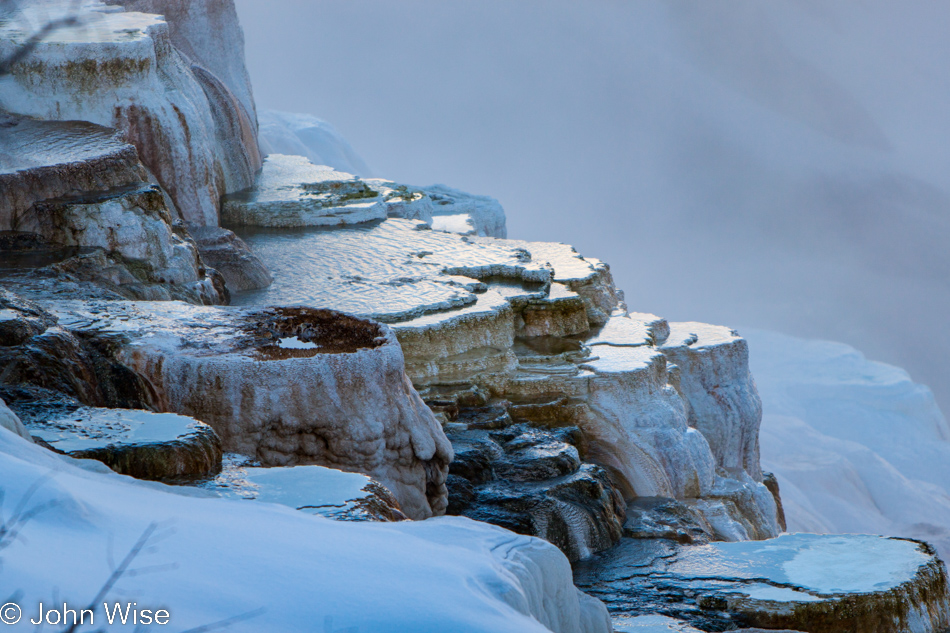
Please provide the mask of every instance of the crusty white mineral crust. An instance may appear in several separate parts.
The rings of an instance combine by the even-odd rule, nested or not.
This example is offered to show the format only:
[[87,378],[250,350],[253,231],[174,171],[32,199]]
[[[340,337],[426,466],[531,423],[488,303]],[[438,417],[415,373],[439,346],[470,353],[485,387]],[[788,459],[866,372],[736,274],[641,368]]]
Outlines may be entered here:
[[[10,75],[0,80],[0,109],[50,120],[83,120],[119,129],[138,150],[139,157],[173,198],[184,221],[198,225],[218,225],[218,200],[222,194],[248,187],[261,161],[250,123],[241,121],[235,105],[240,103],[212,73],[196,73],[171,42],[168,24],[158,15],[121,11],[94,2],[82,2],[77,26],[59,29],[41,42],[32,53],[12,67]],[[64,0],[40,0],[23,4],[19,12],[0,26],[0,56],[6,56],[22,44],[46,21],[74,11],[75,3]]]
[[[163,410],[188,415],[213,426],[226,450],[252,456],[269,465],[317,464],[370,475],[391,490],[408,517],[421,518],[445,512],[447,494],[444,484],[452,449],[438,421],[420,398],[405,375],[403,355],[392,329],[340,315],[347,325],[377,331],[368,344],[337,353],[324,353],[318,348],[284,352],[274,343],[256,338],[252,331],[260,320],[273,317],[273,312],[195,307],[180,303],[116,302],[101,304],[78,302],[52,302],[50,307],[68,327],[125,334],[130,342],[119,352],[119,359],[151,382]],[[304,329],[312,322],[305,313],[291,316]],[[334,327],[334,316],[316,328]]]

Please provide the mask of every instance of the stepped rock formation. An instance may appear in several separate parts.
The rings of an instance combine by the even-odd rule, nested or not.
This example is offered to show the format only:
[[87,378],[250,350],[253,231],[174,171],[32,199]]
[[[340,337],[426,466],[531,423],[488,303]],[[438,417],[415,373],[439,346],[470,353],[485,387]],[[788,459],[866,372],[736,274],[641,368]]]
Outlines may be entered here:
[[[605,467],[625,497],[664,496],[682,500],[706,518],[714,538],[733,540],[773,537],[779,533],[775,500],[762,481],[756,438],[761,409],[748,368],[746,344],[729,329],[695,324],[670,324],[654,315],[628,314],[604,264],[578,256],[569,246],[457,235],[433,230],[421,220],[388,219],[382,222],[318,230],[299,229],[242,234],[275,272],[276,283],[263,293],[235,297],[239,303],[324,305],[391,324],[405,353],[407,373],[426,400],[462,433],[484,424],[473,418],[496,419],[496,429],[520,421],[543,427],[577,427],[581,437],[579,458]],[[620,535],[578,544],[575,539],[561,540],[571,556],[604,548]],[[485,512],[477,494],[495,494],[477,479],[454,483],[459,491],[471,491],[473,512]],[[585,520],[574,512],[557,518],[583,534]],[[546,521],[535,515],[521,531],[544,534]],[[494,412],[500,408],[511,418],[505,422]],[[551,482],[570,473],[553,472]]]
[[445,479],[453,451],[440,426],[406,378],[402,352],[390,328],[330,311],[295,308],[238,311],[190,306],[181,303],[52,301],[46,304],[67,331],[121,339],[114,352],[116,360],[147,383],[157,409],[190,416],[212,425],[226,450],[252,456],[271,466],[317,464],[371,475],[393,492],[405,514],[414,519],[443,513],[447,503]]
[[577,564],[574,577],[579,587],[606,601],[613,614],[638,615],[660,612],[685,620],[703,630],[728,630],[736,625],[826,633],[849,631],[865,633],[942,633],[950,624],[950,595],[946,569],[931,547],[919,541],[863,535],[787,534],[765,541],[684,546],[665,540],[624,539],[618,547]]
[[45,122],[23,117],[3,116],[0,129],[0,186],[5,194],[0,199],[0,229],[3,239],[0,249],[7,252],[60,251],[63,256],[56,258],[56,271],[77,279],[92,281],[122,297],[153,300],[182,299],[194,303],[214,304],[228,301],[223,280],[204,266],[195,245],[181,229],[174,227],[163,190],[148,182],[148,173],[138,161],[135,148],[121,140],[114,130],[83,122]]
[[[120,130],[136,148],[140,158],[174,200],[179,217],[191,225],[218,225],[218,200],[222,194],[250,186],[261,162],[256,140],[256,124],[247,108],[215,74],[204,67],[192,67],[174,46],[166,21],[157,15],[124,11],[85,1],[80,6],[79,26],[57,30],[41,41],[32,53],[12,66],[11,75],[0,82],[0,109],[45,119],[88,121]],[[5,57],[29,38],[35,26],[75,10],[75,3],[62,0],[25,3],[12,18],[0,26],[0,57]]]

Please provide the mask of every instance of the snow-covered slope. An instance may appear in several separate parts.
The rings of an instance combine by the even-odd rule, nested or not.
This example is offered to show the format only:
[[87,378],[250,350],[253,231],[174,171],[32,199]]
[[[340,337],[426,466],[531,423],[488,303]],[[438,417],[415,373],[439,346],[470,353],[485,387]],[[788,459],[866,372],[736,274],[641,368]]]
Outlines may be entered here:
[[[4,491],[3,516],[8,520],[21,500],[24,511],[50,504],[23,527],[21,540],[3,541],[0,594],[14,597],[25,617],[10,631],[27,631],[41,601],[47,606],[64,600],[73,608],[84,608],[142,534],[154,523],[158,528],[131,567],[142,571],[122,577],[107,601],[137,602],[139,608],[168,609],[174,630],[184,630],[250,613],[253,617],[233,623],[229,631],[327,631],[513,633],[607,633],[610,629],[604,606],[574,589],[569,562],[555,547],[540,540],[460,518],[389,524],[339,523],[268,503],[184,496],[164,486],[144,484],[105,471],[100,464],[62,459],[0,428],[0,477]],[[96,626],[106,624],[101,605],[95,615]],[[102,630],[119,631],[129,628],[115,624]],[[219,586],[226,578],[227,592]]]
[[856,350],[844,344],[795,338],[766,331],[743,330],[751,348],[751,365],[762,400],[764,413],[761,430],[761,455],[763,468],[777,474],[790,531],[878,533],[914,537],[933,543],[944,559],[950,558],[950,428],[927,387],[914,383],[903,369],[868,360]]
[[262,110],[258,117],[260,127],[259,132],[261,148],[264,154],[280,154],[304,156],[317,165],[325,165],[340,171],[363,177],[371,176],[370,169],[345,138],[329,123],[311,115]]

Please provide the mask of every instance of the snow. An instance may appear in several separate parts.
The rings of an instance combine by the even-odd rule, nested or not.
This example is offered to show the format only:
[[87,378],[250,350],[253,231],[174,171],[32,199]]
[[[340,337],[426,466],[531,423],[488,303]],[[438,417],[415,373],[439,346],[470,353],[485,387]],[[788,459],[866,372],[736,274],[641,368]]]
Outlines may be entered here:
[[[470,224],[472,232],[480,236],[507,238],[505,211],[497,200],[488,196],[473,195],[441,184],[436,184],[422,189],[433,202],[433,210],[434,222],[438,222],[452,232],[466,234],[469,229],[461,230],[464,226],[459,226],[464,215],[466,224]],[[439,217],[448,218],[440,222]]]
[[[22,537],[0,551],[4,567],[3,595],[16,595],[25,615],[33,618],[39,602],[86,606],[111,571],[110,562],[121,560],[150,523],[159,530],[132,565],[139,572],[123,577],[108,598],[169,610],[174,630],[196,627],[253,611],[255,615],[228,628],[236,633],[259,631],[350,630],[384,632],[537,633],[606,633],[609,629],[605,607],[583,596],[573,587],[568,559],[548,543],[461,518],[381,524],[335,522],[277,505],[176,494],[185,491],[105,473],[101,466],[58,457],[0,429],[0,481],[4,481],[4,517],[37,484],[26,508],[53,503],[24,526]],[[33,630],[25,618],[10,631]],[[103,626],[106,631],[125,630],[120,626]],[[223,578],[229,590],[220,591]]]
[[615,633],[700,633],[700,631],[679,620],[660,615],[648,615],[631,617],[622,616],[614,618],[613,625]]
[[751,348],[751,365],[763,402],[764,413],[761,433],[762,467],[777,474],[790,531],[879,533],[919,538],[934,543],[944,559],[950,556],[950,428],[927,387],[915,383],[903,369],[868,360],[854,348],[840,343],[801,339],[765,331],[745,330]]
[[28,441],[32,442],[31,436],[29,432],[24,426],[18,417],[13,413],[2,399],[0,399],[0,427],[13,433]]
[[258,113],[259,133],[261,149],[265,154],[282,154],[304,156],[317,165],[325,165],[339,171],[353,174],[363,177],[371,176],[370,169],[352,147],[331,124],[313,116],[268,110],[262,110]]

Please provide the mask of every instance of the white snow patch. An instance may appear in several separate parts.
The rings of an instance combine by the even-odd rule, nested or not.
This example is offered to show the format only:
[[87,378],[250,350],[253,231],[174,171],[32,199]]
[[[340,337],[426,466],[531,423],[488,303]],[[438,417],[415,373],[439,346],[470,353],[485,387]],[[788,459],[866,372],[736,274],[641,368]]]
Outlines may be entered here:
[[760,436],[763,468],[777,474],[790,531],[829,533],[874,533],[912,537],[933,543],[943,559],[950,557],[950,429],[929,388],[915,383],[904,370],[869,360],[849,346],[838,343],[800,339],[765,331],[743,330],[750,344],[750,362],[763,403],[764,413]]
[[[6,512],[19,502],[38,481],[41,485],[27,502],[27,508],[55,502],[26,525],[22,538],[1,551],[9,592],[18,591],[25,614],[34,617],[38,602],[60,600],[80,606],[88,603],[111,572],[110,559],[120,560],[151,523],[159,524],[157,536],[135,561],[134,567],[149,567],[152,572],[124,576],[108,599],[169,609],[175,630],[205,625],[261,608],[266,610],[229,628],[232,632],[335,630],[386,632],[535,633],[605,633],[610,630],[605,607],[574,589],[569,562],[558,549],[543,541],[461,518],[444,518],[420,522],[361,524],[335,522],[271,504],[183,496],[168,487],[77,467],[82,462],[60,457],[0,429],[0,481],[4,482]],[[125,630],[120,626],[104,626],[101,609],[95,623],[107,632]],[[26,617],[10,631],[33,630]]]

